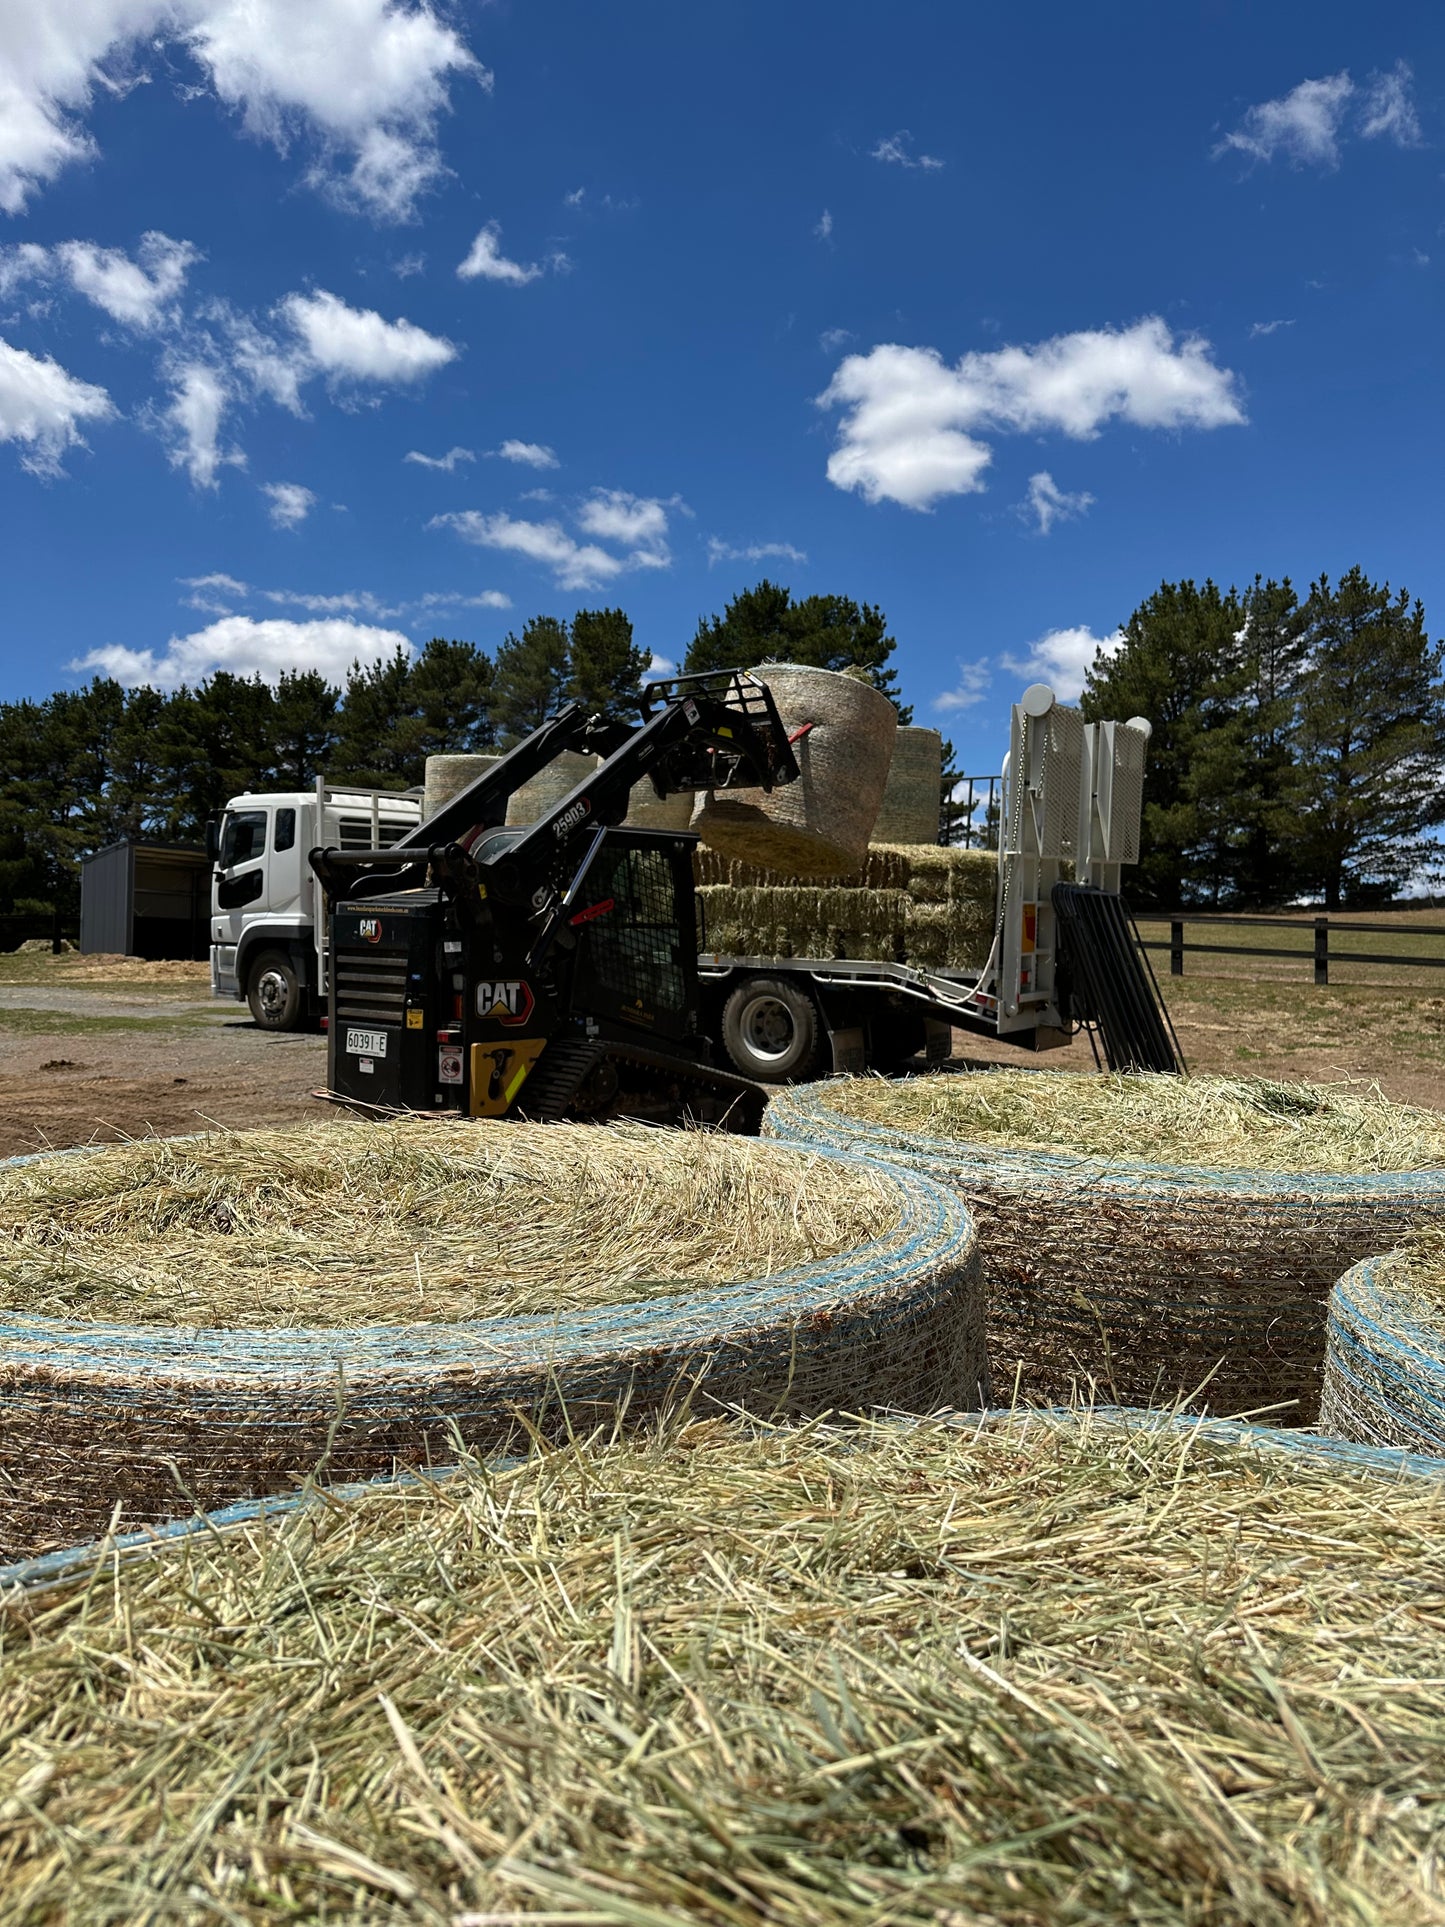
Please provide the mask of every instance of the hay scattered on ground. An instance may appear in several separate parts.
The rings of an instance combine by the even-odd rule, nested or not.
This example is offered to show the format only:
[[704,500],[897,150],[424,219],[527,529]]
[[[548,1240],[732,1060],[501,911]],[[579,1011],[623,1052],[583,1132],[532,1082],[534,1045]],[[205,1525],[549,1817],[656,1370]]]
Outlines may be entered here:
[[47,943],[37,958],[48,967],[47,974],[60,984],[102,981],[112,983],[131,982],[143,984],[203,984],[209,980],[209,964],[205,961],[174,959],[152,960],[115,953],[81,953],[70,949],[58,955],[52,954]]
[[897,1196],[867,1168],[828,1165],[822,1182],[817,1158],[722,1134],[414,1120],[385,1124],[345,1123],[137,1143],[0,1170],[0,1309],[51,1316],[242,1328],[392,1322],[444,1322],[606,1304],[728,1278],[762,1277],[844,1251],[897,1223]]
[[555,1452],[514,1469],[308,1508],[227,1534],[204,1533],[114,1574],[106,1562],[0,1618],[1,1882],[13,1918],[466,1921],[684,1922],[716,1927],[1027,1927],[1190,1922],[1222,1927],[1407,1927],[1438,1920],[1445,1698],[1437,1556],[1445,1514],[1439,1485],[1374,1478],[1284,1454],[1035,1421],[974,1435],[934,1426],[843,1436],[816,1429],[751,1439],[714,1420],[651,1444]]
[[1055,1150],[1108,1159],[1130,1159],[1222,1169],[1353,1173],[1417,1171],[1445,1165],[1445,1114],[1391,1102],[1372,1084],[1318,1086],[1256,1079],[999,1071],[941,1075],[897,1083],[862,1077],[828,1086],[831,1108],[868,1122],[1020,1150]]

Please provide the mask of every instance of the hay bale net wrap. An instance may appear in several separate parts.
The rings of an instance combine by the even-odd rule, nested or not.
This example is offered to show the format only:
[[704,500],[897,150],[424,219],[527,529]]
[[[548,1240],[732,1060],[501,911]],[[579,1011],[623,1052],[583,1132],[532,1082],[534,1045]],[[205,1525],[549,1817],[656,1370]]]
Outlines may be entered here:
[[884,795],[898,712],[885,695],[854,677],[794,664],[762,664],[755,673],[770,688],[787,733],[808,729],[793,746],[800,772],[798,779],[769,792],[748,788],[699,794],[691,824],[709,845],[729,857],[797,877],[842,875],[862,864]]
[[544,1910],[626,1918],[857,1923],[862,1882],[869,1915],[919,1927],[945,1920],[1214,1920],[1260,1926],[1432,1919],[1441,1821],[1439,1641],[1433,1572],[1420,1560],[1445,1521],[1440,1486],[1179,1433],[1020,1418],[1002,1424],[759,1431],[714,1420],[600,1446],[560,1450],[198,1530],[135,1562],[92,1560],[38,1594],[6,1598],[0,1712],[16,1741],[0,1766],[6,1890],[24,1918],[133,1918],[184,1878],[188,1909],[233,1918],[322,1917],[369,1888],[371,1912],[424,1920]]
[[430,754],[425,761],[423,821],[429,821],[443,806],[495,766],[501,759],[498,754]]
[[905,845],[937,845],[940,826],[943,758],[941,732],[927,728],[901,725],[897,728],[887,782],[871,840],[879,843]]
[[1390,1446],[1445,1456],[1445,1301],[1422,1292],[1412,1281],[1414,1254],[1409,1249],[1356,1263],[1338,1282],[1330,1294],[1320,1425],[1322,1429],[1367,1446]]
[[596,770],[600,760],[596,755],[573,751],[562,751],[533,778],[514,791],[508,800],[506,820],[508,826],[519,827],[533,823],[558,803]]
[[695,800],[691,792],[679,791],[660,799],[650,779],[644,778],[632,786],[629,796],[629,806],[624,822],[625,827],[664,832],[686,832],[690,827]]
[[[460,1447],[498,1451],[524,1436],[520,1414],[548,1428],[611,1422],[624,1407],[633,1422],[690,1393],[700,1410],[731,1406],[767,1414],[975,1404],[986,1378],[980,1274],[971,1219],[944,1187],[843,1156],[780,1167],[776,1147],[718,1136],[558,1126],[406,1123],[246,1136],[310,1140],[296,1154],[317,1167],[337,1130],[371,1133],[382,1180],[399,1140],[451,1135],[508,1165],[555,1158],[557,1211],[548,1229],[538,1184],[503,1183],[489,1219],[472,1191],[465,1222],[448,1226],[444,1152],[422,1180],[406,1166],[397,1173],[402,1233],[413,1233],[418,1307],[466,1295],[455,1274],[471,1250],[480,1280],[548,1239],[565,1292],[555,1308],[521,1315],[398,1317],[412,1266],[402,1240],[378,1297],[390,1316],[372,1323],[331,1287],[331,1324],[297,1322],[307,1306],[287,1267],[304,1269],[311,1205],[293,1249],[255,1267],[252,1306],[229,1284],[230,1325],[206,1319],[204,1257],[187,1260],[197,1301],[154,1322],[9,1311],[0,1315],[0,1556],[15,1556],[104,1526],[115,1504],[136,1524],[284,1488],[323,1462],[332,1480],[451,1460]],[[857,1194],[859,1227],[843,1248],[800,1259],[790,1225],[835,1188]],[[46,1281],[34,1265],[17,1279],[14,1239],[5,1252],[11,1302],[31,1303]],[[691,1249],[690,1278],[677,1280],[678,1256],[648,1226],[670,1212]],[[393,1237],[380,1204],[349,1226],[354,1251]],[[628,1270],[617,1255],[623,1231],[601,1222],[609,1187],[633,1233]],[[0,1173],[0,1217],[8,1216],[3,1185],[51,1179],[49,1159]],[[172,1140],[125,1148],[133,1156],[186,1156]],[[116,1153],[65,1160],[67,1184]],[[93,1241],[86,1269],[71,1271],[89,1288],[103,1275]],[[752,1197],[752,1238],[741,1237],[733,1207]],[[222,1225],[242,1208],[222,1194],[214,1205]],[[440,1188],[442,1222],[421,1208]],[[598,1180],[587,1194],[579,1171],[589,1163]],[[247,1237],[241,1222],[213,1242]],[[194,1186],[204,1209],[210,1176]],[[769,1240],[787,1261],[768,1262]],[[772,1220],[761,1198],[773,1186]]]
[[[908,1092],[908,1083],[840,1079],[777,1093],[764,1119],[764,1134],[788,1141],[876,1156],[931,1174],[950,1185],[978,1219],[988,1295],[989,1353],[996,1392],[1045,1405],[1097,1390],[1120,1404],[1143,1405],[1182,1396],[1222,1415],[1271,1410],[1270,1423],[1312,1423],[1319,1412],[1328,1292],[1345,1267],[1398,1241],[1413,1223],[1445,1221],[1445,1169],[1268,1171],[1084,1155],[913,1129],[901,1113],[896,1124],[857,1114]],[[1054,1087],[1050,1101],[1069,1102],[1069,1085],[1091,1084],[1105,1093],[1112,1080],[1071,1078],[1063,1073],[977,1073],[1003,1092],[1000,1076]],[[1148,1102],[1150,1086],[1135,1077],[1133,1101]],[[1445,1120],[1388,1106],[1394,1115]]]

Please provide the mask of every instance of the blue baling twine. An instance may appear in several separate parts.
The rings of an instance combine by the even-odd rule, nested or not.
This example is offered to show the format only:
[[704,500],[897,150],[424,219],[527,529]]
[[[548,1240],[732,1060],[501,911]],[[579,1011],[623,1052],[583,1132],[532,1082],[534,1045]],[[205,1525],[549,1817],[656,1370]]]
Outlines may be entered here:
[[1370,1195],[1445,1204],[1445,1169],[1351,1173],[1303,1171],[1272,1172],[1130,1159],[1106,1159],[1054,1148],[1030,1151],[956,1138],[939,1138],[871,1121],[851,1118],[827,1103],[830,1081],[788,1088],[771,1099],[764,1118],[763,1135],[799,1145],[884,1156],[888,1162],[929,1172],[945,1165],[965,1175],[976,1173],[992,1185],[1037,1186],[1039,1182],[1071,1177],[1093,1192],[1160,1194],[1203,1191],[1241,1197],[1258,1197],[1287,1208],[1309,1209],[1325,1202],[1357,1203]]
[[[1359,1446],[1343,1440],[1173,1412],[1155,1412],[1129,1407],[992,1408],[978,1413],[945,1416],[953,1428],[1016,1427],[1026,1432],[1030,1424],[1085,1431],[1095,1422],[1126,1433],[1165,1434],[1236,1449],[1253,1448],[1300,1462],[1393,1480],[1417,1479],[1445,1483],[1445,1460],[1396,1448]],[[288,1517],[317,1503],[340,1504],[391,1493],[400,1496],[449,1482],[470,1467],[451,1465],[329,1487],[309,1486],[294,1493],[240,1502],[169,1523],[31,1558],[0,1568],[0,1595],[18,1588],[23,1592],[54,1585],[108,1561],[128,1562],[161,1553],[193,1539]],[[526,1462],[511,1456],[485,1462],[493,1475],[521,1467]],[[916,1429],[937,1422],[924,1418],[890,1422]]]
[[[728,1340],[730,1333],[838,1307],[852,1297],[879,1294],[926,1268],[968,1262],[976,1238],[971,1216],[950,1190],[927,1174],[883,1166],[898,1188],[900,1223],[889,1233],[857,1247],[848,1257],[795,1268],[767,1279],[744,1281],[564,1313],[543,1313],[498,1320],[275,1329],[183,1328],[15,1316],[0,1320],[0,1362],[104,1379],[107,1397],[122,1394],[115,1377],[127,1371],[148,1383],[214,1377],[244,1383],[333,1383],[341,1366],[350,1385],[372,1373],[391,1381],[413,1375],[524,1368]],[[881,1160],[822,1146],[812,1154],[835,1163],[879,1169]],[[17,1166],[43,1161],[43,1153],[0,1162]]]

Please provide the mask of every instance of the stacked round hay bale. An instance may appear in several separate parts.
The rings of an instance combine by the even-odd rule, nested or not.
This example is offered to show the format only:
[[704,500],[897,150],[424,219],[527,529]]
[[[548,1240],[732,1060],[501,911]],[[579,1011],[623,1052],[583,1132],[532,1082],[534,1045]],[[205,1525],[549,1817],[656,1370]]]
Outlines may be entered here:
[[943,757],[940,731],[901,724],[896,732],[890,769],[872,840],[885,845],[935,845],[938,841],[941,811]]
[[564,750],[528,782],[520,786],[508,800],[506,820],[508,826],[517,827],[532,824],[553,808],[597,769],[600,760],[596,755]]
[[716,1923],[1199,1922],[1220,1927],[1438,1921],[1441,1685],[1429,1555],[1445,1528],[1440,1472],[1221,1439],[1218,1429],[1033,1418],[984,1424],[756,1429],[712,1418],[610,1443],[532,1452],[522,1461],[207,1520],[150,1547],[94,1548],[0,1577],[7,1590],[0,1678],[8,1912],[23,1921],[146,1919],[184,1870],[187,1919],[566,1920]]
[[1320,1423],[1322,1430],[1365,1445],[1398,1447],[1445,1456],[1445,1232],[1433,1229],[1416,1231],[1397,1252],[1364,1260],[1350,1269],[1331,1290]]
[[904,1080],[848,1079],[781,1092],[770,1103],[763,1129],[773,1137],[885,1157],[949,1182],[979,1218],[989,1296],[989,1341],[995,1386],[1032,1403],[1050,1403],[1094,1392],[1134,1405],[1186,1395],[1219,1414],[1273,1409],[1276,1423],[1314,1422],[1319,1402],[1328,1293],[1346,1266],[1394,1244],[1416,1223],[1445,1223],[1445,1115],[1389,1103],[1374,1090],[1204,1078],[1100,1077],[1029,1071],[1001,1071]]
[[986,960],[994,925],[997,866],[993,854],[920,844],[889,846],[874,844],[857,870],[825,886],[783,882],[759,866],[729,860],[715,852],[699,850],[695,871],[706,915],[708,948],[725,954],[824,958],[844,957],[883,962],[908,962],[929,970],[979,969]]
[[765,663],[754,674],[768,685],[784,726],[794,743],[800,777],[769,792],[753,788],[701,793],[697,799],[691,825],[709,845],[726,856],[796,878],[842,876],[856,870],[863,861],[882,803],[897,725],[897,711],[887,697],[857,677],[795,664]]
[[501,756],[488,754],[437,754],[426,757],[424,787],[423,820],[428,821],[447,803],[498,764]]
[[782,1414],[977,1403],[986,1374],[980,1281],[970,1218],[944,1188],[845,1157],[825,1159],[721,1134],[418,1120],[157,1140],[0,1166],[0,1548],[11,1554],[103,1527],[115,1506],[133,1523],[282,1488],[324,1461],[328,1477],[362,1477],[515,1441],[522,1421],[579,1428],[648,1414],[692,1386],[699,1404]]

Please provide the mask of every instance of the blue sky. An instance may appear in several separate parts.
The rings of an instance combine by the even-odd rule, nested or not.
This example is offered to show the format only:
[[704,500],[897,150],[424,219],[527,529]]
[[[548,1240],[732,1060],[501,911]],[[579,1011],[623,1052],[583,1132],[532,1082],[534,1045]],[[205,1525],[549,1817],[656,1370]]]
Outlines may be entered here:
[[389,0],[49,0],[0,14],[0,697],[43,694],[101,669],[166,685],[213,669],[344,664],[438,632],[492,646],[530,614],[621,603],[660,659],[679,658],[699,618],[761,575],[882,604],[917,718],[948,729],[969,769],[998,766],[1007,702],[1040,672],[1071,691],[1083,660],[1161,579],[1368,569],[1442,609],[1440,288],[1445,266],[1445,33],[1438,7],[1194,4],[998,7],[735,0],[727,9],[549,0],[429,7]]

